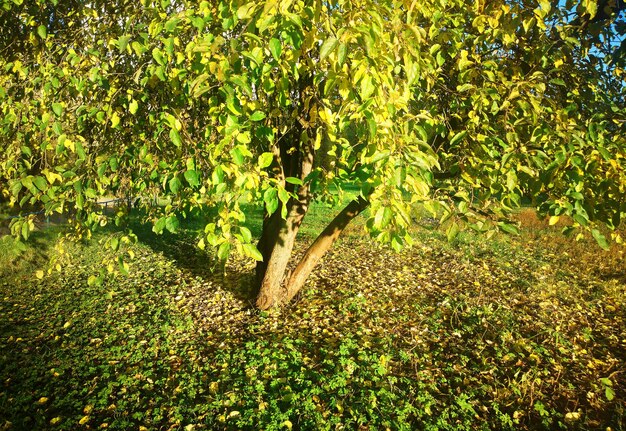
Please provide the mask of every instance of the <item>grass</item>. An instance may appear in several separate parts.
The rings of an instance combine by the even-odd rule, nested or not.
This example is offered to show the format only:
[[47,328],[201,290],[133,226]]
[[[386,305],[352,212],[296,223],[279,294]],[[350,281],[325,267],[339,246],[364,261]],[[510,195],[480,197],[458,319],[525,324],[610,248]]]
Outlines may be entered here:
[[[194,220],[181,235],[152,236],[148,229],[138,229],[139,242],[125,249],[132,268],[129,277],[108,275],[100,286],[86,282],[110,256],[98,243],[58,243],[56,228],[35,233],[33,242],[18,250],[5,238],[0,245],[0,429],[173,429],[189,430],[216,429],[349,429],[370,430],[607,429],[626,429],[626,291],[623,252],[617,246],[604,253],[590,242],[575,243],[526,213],[519,215],[525,227],[522,237],[497,236],[488,241],[465,232],[452,244],[439,231],[417,228],[417,246],[400,254],[370,243],[357,224],[322,262],[295,303],[269,314],[253,310],[248,292],[253,272],[253,263],[233,257],[222,272],[210,255],[194,248]],[[300,253],[331,211],[319,205],[312,210],[308,222],[314,226],[297,247]],[[51,259],[62,268],[39,279],[36,273]]]

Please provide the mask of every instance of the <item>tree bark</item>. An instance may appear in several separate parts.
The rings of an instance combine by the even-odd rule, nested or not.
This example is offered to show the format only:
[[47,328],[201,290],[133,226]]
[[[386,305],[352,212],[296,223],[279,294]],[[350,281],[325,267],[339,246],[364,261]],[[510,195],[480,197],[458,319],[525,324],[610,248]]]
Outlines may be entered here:
[[255,293],[257,295],[267,269],[267,263],[270,259],[279,237],[276,233],[280,231],[280,226],[281,216],[279,211],[276,211],[270,215],[265,212],[261,236],[257,245],[257,248],[261,253],[263,257],[263,261],[257,263],[256,268],[256,286],[257,290]]
[[308,200],[304,202],[297,201],[292,204],[286,219],[280,218],[279,229],[275,236],[274,245],[269,259],[266,265],[259,291],[256,304],[258,308],[265,310],[276,306],[283,302],[284,294],[282,283],[287,266],[290,260],[295,241],[299,228],[308,208]]
[[[260,245],[268,250],[260,251],[269,253],[269,260],[263,253],[264,261],[257,264],[257,278],[262,278],[256,303],[257,307],[263,310],[271,308],[283,302],[284,292],[282,288],[282,283],[292,252],[298,230],[308,210],[311,197],[309,184],[305,183],[298,187],[295,198],[290,199],[287,216],[284,220],[277,209],[271,217],[278,217],[278,222],[265,224]],[[287,170],[292,176],[295,172],[302,182],[311,173],[313,166],[313,158],[314,154],[313,139],[301,148],[300,159],[293,163],[298,165]]]
[[369,201],[360,196],[358,198],[350,202],[332,221],[316,239],[307,250],[302,258],[290,276],[286,284],[285,295],[282,299],[285,303],[289,301],[300,291],[308,277],[319,261],[332,246],[349,223],[365,209],[369,205]]

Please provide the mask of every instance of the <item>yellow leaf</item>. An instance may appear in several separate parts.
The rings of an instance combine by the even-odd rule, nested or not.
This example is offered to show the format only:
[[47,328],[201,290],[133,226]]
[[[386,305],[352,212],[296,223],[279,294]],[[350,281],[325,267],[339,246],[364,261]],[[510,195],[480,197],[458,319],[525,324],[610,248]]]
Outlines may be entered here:
[[36,272],[36,276],[38,279],[42,279],[44,276],[44,272],[43,270],[39,270]]
[[555,215],[553,216],[551,216],[549,220],[549,225],[552,226],[556,224],[559,220],[560,217]]
[[82,425],[86,424],[90,419],[91,418],[87,415],[86,415],[80,419],[79,424]]
[[61,422],[62,418],[60,417],[56,417],[52,419],[51,418],[50,423],[51,425],[55,425]]
[[50,400],[46,397],[42,397],[38,400],[38,404],[44,404],[48,402]]
[[111,127],[114,129],[118,126],[120,122],[120,118],[117,113],[113,113],[112,117],[111,118]]

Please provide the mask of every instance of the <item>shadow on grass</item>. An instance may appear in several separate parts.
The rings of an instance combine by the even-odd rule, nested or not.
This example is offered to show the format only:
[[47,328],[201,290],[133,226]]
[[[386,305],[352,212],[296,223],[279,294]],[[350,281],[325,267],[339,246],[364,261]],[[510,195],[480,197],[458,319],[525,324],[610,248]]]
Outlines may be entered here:
[[197,230],[182,230],[176,234],[165,232],[160,235],[153,233],[151,224],[134,221],[130,226],[140,242],[156,252],[161,254],[173,262],[176,267],[188,277],[199,279],[204,282],[215,283],[234,295],[237,299],[250,303],[255,298],[254,274],[246,268],[237,267],[221,262],[212,254],[197,247]]

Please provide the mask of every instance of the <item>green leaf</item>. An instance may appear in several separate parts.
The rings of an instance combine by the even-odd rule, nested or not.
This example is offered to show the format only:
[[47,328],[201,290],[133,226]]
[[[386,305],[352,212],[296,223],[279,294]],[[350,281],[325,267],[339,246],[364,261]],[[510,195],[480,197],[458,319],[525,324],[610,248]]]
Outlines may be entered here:
[[167,217],[165,224],[166,229],[170,232],[174,233],[178,230],[179,226],[179,222],[177,217],[174,215],[170,215],[172,216]]
[[78,142],[75,142],[75,147],[76,153],[78,156],[80,161],[81,160],[85,160],[86,158],[86,154],[83,146],[81,142],[80,141],[76,141]]
[[155,47],[152,51],[152,55],[154,59],[159,65],[163,65],[165,64],[165,60],[163,54],[163,53],[160,49]]
[[521,233],[520,232],[519,228],[515,225],[509,223],[503,222],[498,222],[498,227],[503,231],[510,234],[518,235]]
[[269,43],[269,48],[272,55],[277,62],[280,58],[282,49],[281,44],[281,43],[278,39],[274,38],[272,38]]
[[249,130],[245,132],[242,132],[238,134],[237,133],[236,140],[239,142],[243,144],[248,144],[251,142],[251,138]]
[[264,193],[263,198],[265,205],[267,213],[271,215],[276,211],[279,205],[278,194],[278,190],[272,187],[267,189]]
[[452,146],[459,142],[461,140],[467,135],[467,131],[462,131],[457,133],[456,133],[450,141],[450,146]]
[[168,183],[170,189],[172,193],[177,194],[179,190],[180,190],[182,186],[182,182],[177,178],[179,177],[173,177]]
[[457,223],[456,222],[452,222],[452,223],[448,228],[446,232],[446,235],[449,242],[452,242],[458,235],[460,231],[460,229]]
[[257,261],[263,261],[263,257],[262,255],[255,245],[251,244],[243,244],[243,250],[245,255],[249,257],[253,258]]
[[384,228],[389,225],[393,217],[393,213],[390,207],[386,206],[381,206],[377,211],[374,218],[374,228],[379,230]]
[[28,240],[30,232],[29,222],[23,221],[21,227],[21,233],[24,240]]
[[111,248],[113,251],[117,251],[119,248],[119,239],[116,237],[112,237],[110,243]]
[[591,232],[593,237],[601,248],[605,250],[609,250],[610,246],[605,236],[597,229],[592,229]]
[[583,214],[577,213],[572,215],[572,218],[578,223],[582,226],[587,226],[588,222],[589,222],[588,217],[586,214]]
[[340,43],[339,46],[337,54],[337,58],[339,66],[343,66],[344,63],[347,55],[347,45],[343,43]]
[[123,35],[118,38],[117,44],[119,52],[122,53],[125,51],[127,47],[131,37],[130,35]]
[[374,84],[371,76],[369,75],[365,75],[361,80],[360,86],[361,92],[361,97],[364,99],[368,99],[373,93],[375,89],[375,85]]
[[172,142],[175,146],[180,148],[182,144],[182,139],[178,131],[174,128],[173,127],[170,131],[169,135]]
[[42,176],[38,176],[34,178],[33,182],[34,184],[40,191],[45,192],[47,189],[48,184],[45,178],[41,177]]
[[17,197],[18,197],[19,193],[23,187],[21,182],[18,180],[17,180],[13,182],[11,186],[11,192],[12,196]]
[[250,120],[255,122],[260,121],[266,118],[266,114],[264,112],[260,111],[256,111],[249,117],[250,119]]
[[233,159],[233,162],[238,166],[239,166],[243,165],[244,161],[244,157],[242,152],[240,148],[238,147],[234,147],[230,152],[231,155]]
[[184,173],[184,177],[191,187],[196,187],[200,185],[199,177],[197,171],[193,170],[188,170]]
[[61,117],[63,112],[63,105],[60,103],[52,103],[52,109],[55,114],[57,117]]
[[41,39],[46,39],[47,35],[47,30],[46,26],[43,25],[39,25],[37,29],[37,33]]
[[465,92],[473,89],[476,88],[475,85],[468,83],[465,84],[457,86],[457,91],[460,92]]
[[244,242],[248,243],[252,241],[252,234],[250,230],[246,227],[244,226],[240,226],[239,229],[241,234],[244,241]]
[[254,12],[254,7],[255,3],[254,2],[250,2],[239,7],[237,11],[237,17],[239,20],[243,20],[247,19],[251,17],[253,12]]
[[269,152],[265,152],[260,155],[258,160],[258,164],[261,169],[265,168],[271,165],[271,164],[273,160],[273,154]]
[[227,107],[231,112],[237,116],[241,116],[242,112],[240,105],[239,100],[234,98],[233,96],[229,96],[227,99],[226,104]]
[[332,36],[325,40],[320,49],[320,53],[319,55],[320,61],[325,59],[334,49],[337,45],[338,41],[336,38]]
[[278,190],[278,195],[279,199],[282,203],[286,205],[289,201],[290,197],[289,191],[288,193],[286,189],[281,188],[279,189]]
[[228,258],[230,251],[230,247],[231,249],[230,243],[226,242],[225,242],[220,245],[218,249],[217,256],[219,260],[224,261]]
[[288,183],[296,185],[302,185],[303,183],[301,179],[294,177],[286,177],[285,180]]
[[614,391],[611,387],[607,386],[605,386],[605,396],[609,402],[613,400],[615,396],[615,392]]
[[161,234],[163,231],[166,225],[166,217],[160,217],[154,225],[152,229],[153,232],[159,234]]

